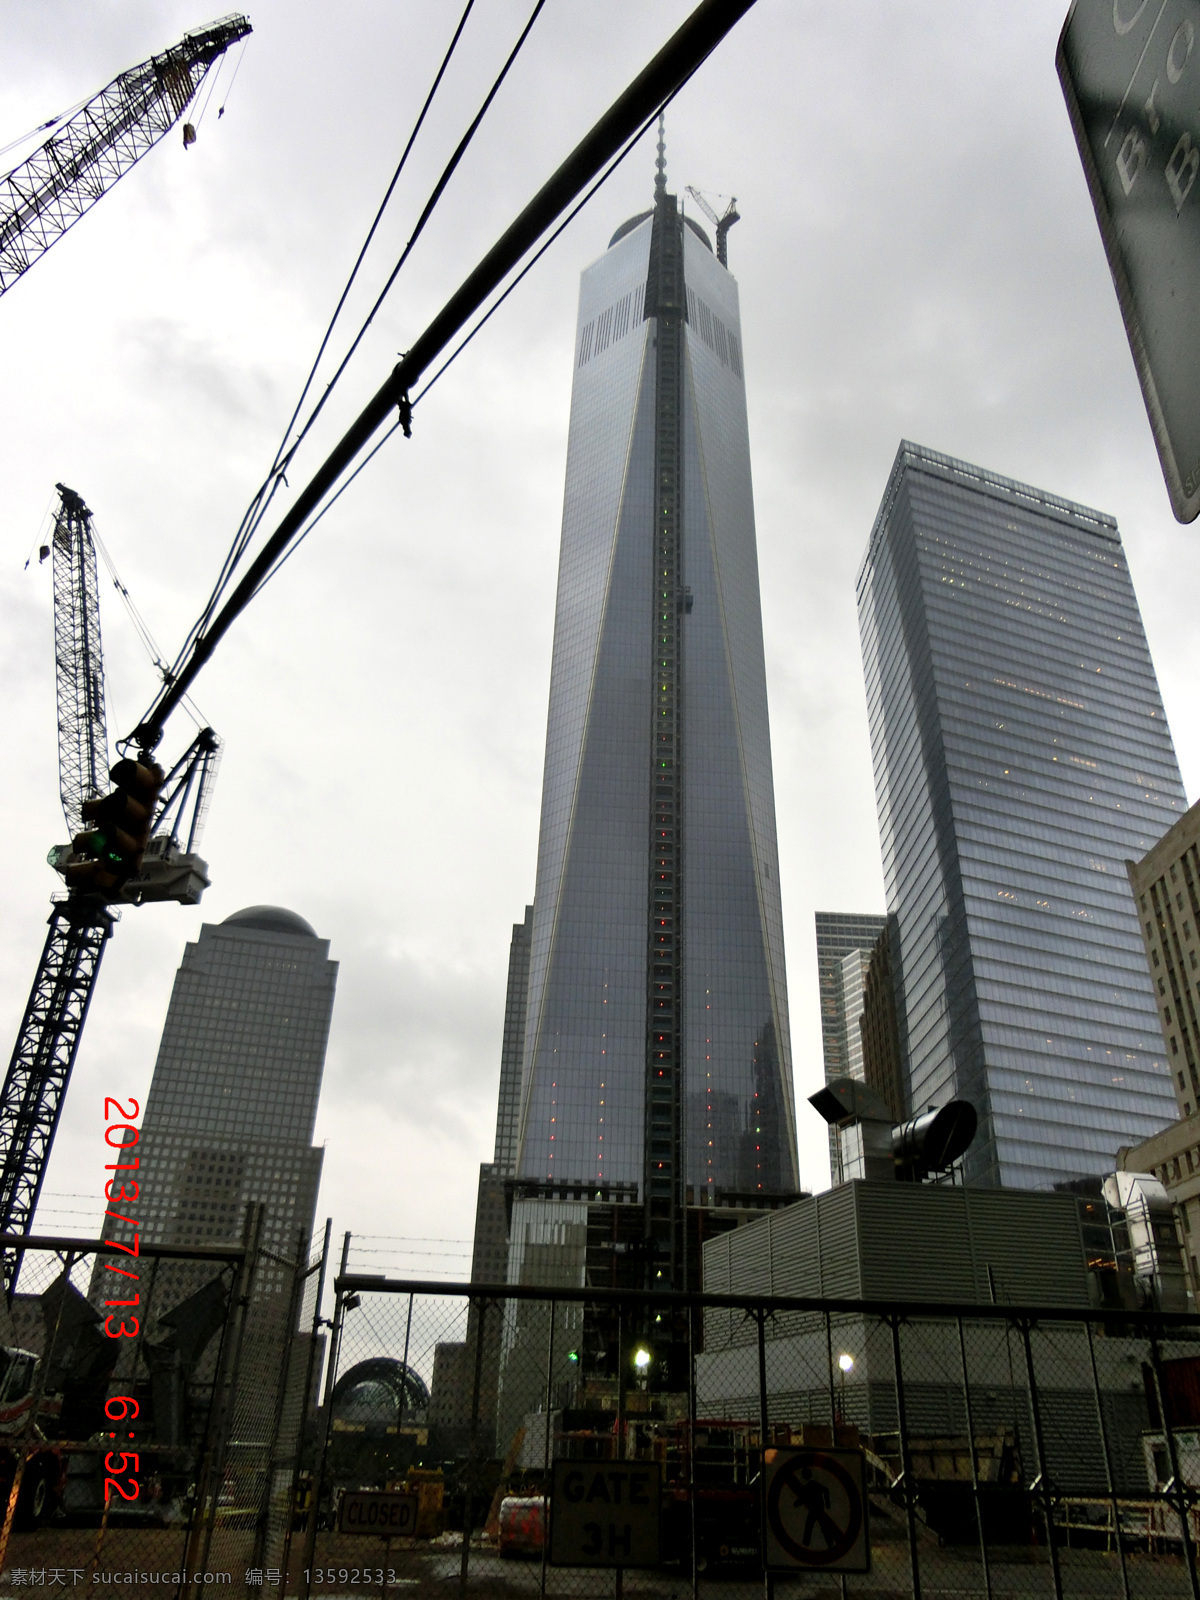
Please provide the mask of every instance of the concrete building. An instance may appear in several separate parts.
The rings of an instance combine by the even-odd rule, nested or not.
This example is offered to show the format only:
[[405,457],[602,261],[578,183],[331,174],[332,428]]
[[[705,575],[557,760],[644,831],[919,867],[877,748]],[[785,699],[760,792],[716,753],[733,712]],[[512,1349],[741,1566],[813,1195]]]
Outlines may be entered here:
[[1200,1106],[1200,848],[1200,803],[1188,810],[1140,860],[1125,863],[1139,918],[1143,943],[1180,1116],[1188,1119]]
[[1135,1146],[1121,1148],[1117,1153],[1117,1171],[1134,1174],[1150,1174],[1162,1184],[1172,1204],[1187,1283],[1195,1304],[1200,1306],[1200,1113],[1192,1112]]
[[1117,1148],[1156,1133],[1175,1106],[1123,861],[1145,852],[1186,809],[1178,768],[1117,525],[1104,514],[905,442],[899,448],[859,575],[858,598],[886,890],[895,929],[890,944],[907,1104],[915,1109],[965,1098],[978,1110],[981,1132],[966,1160],[969,1183],[1040,1189],[1110,1171]]

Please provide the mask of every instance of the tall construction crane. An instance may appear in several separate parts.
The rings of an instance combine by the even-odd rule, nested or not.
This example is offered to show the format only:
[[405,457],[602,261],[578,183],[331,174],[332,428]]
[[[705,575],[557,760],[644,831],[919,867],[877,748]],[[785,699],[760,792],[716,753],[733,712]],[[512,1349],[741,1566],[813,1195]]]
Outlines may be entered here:
[[[104,950],[114,928],[113,906],[167,900],[194,906],[208,883],[206,864],[195,854],[220,750],[212,729],[202,729],[169,774],[149,762],[121,761],[109,771],[96,558],[91,512],[78,494],[60,483],[60,501],[50,541],[40,554],[52,559],[61,802],[73,843],[54,847],[48,858],[69,887],[53,901],[48,933],[0,1097],[0,1233],[28,1232]],[[11,1290],[18,1257],[9,1253],[3,1261],[4,1288]]]
[[26,161],[0,179],[0,296],[175,125],[195,97],[210,67],[235,43],[253,31],[245,15],[233,14],[187,34],[178,44],[119,75],[56,130]]
[[718,260],[722,266],[728,267],[727,244],[727,236],[730,229],[741,218],[736,209],[736,198],[731,198],[723,214],[719,215],[703,194],[693,187],[688,185],[686,192],[698,204],[714,225],[716,232],[716,252]]

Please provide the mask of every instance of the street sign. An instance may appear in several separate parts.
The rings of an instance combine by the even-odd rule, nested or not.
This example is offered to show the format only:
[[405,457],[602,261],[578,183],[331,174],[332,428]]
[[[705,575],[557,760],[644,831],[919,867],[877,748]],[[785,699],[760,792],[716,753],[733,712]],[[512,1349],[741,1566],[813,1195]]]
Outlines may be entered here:
[[623,1567],[650,1567],[658,1565],[660,1557],[659,1539],[661,1468],[656,1462],[559,1460],[554,1463],[551,1500],[549,1563],[560,1566]]
[[766,1497],[767,1568],[867,1572],[869,1568],[869,1544],[864,1459],[861,1451],[838,1449],[780,1449],[767,1452],[765,1479]]
[[1057,66],[1176,519],[1190,523],[1200,512],[1200,183],[1200,0],[1074,0],[1058,43]]
[[414,1494],[370,1491],[346,1491],[342,1496],[339,1508],[338,1529],[340,1533],[369,1534],[379,1537],[414,1535],[416,1528],[418,1505],[418,1496]]

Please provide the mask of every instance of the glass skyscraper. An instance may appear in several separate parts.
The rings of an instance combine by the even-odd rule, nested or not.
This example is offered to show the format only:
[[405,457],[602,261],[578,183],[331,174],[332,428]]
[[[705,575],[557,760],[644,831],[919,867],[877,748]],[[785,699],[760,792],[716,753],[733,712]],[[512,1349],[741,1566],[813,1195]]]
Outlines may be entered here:
[[1044,1188],[1113,1169],[1118,1146],[1136,1143],[1175,1117],[1176,1107],[1124,861],[1146,852],[1187,807],[1178,768],[1117,525],[1111,517],[905,442],[898,452],[859,577],[858,600],[899,1023],[910,1112],[960,1096],[975,1103],[981,1126],[965,1168],[969,1182]]
[[526,1025],[517,1177],[575,1203],[616,1193],[643,1204],[661,1279],[678,1281],[682,1208],[737,1194],[795,1192],[798,1180],[771,762],[737,284],[666,188],[661,146],[655,205],[617,230],[606,253],[583,273],[576,344]]
[[328,960],[328,946],[302,917],[281,907],[255,906],[233,914],[218,925],[203,924],[198,941],[187,945],[175,982],[145,1108],[139,1147],[141,1189],[139,1218],[146,1241],[175,1244],[238,1243],[248,1202],[262,1202],[266,1208],[263,1243],[276,1253],[290,1258],[302,1229],[306,1250],[312,1230],[323,1152],[311,1145],[336,986],[337,963]]

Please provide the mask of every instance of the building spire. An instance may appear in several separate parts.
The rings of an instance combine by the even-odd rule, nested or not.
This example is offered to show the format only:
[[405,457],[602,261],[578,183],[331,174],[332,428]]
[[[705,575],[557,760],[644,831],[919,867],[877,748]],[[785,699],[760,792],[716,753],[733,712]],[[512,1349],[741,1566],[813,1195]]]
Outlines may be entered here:
[[665,121],[665,111],[660,111],[658,125],[658,138],[656,163],[655,196],[656,204],[666,193]]

